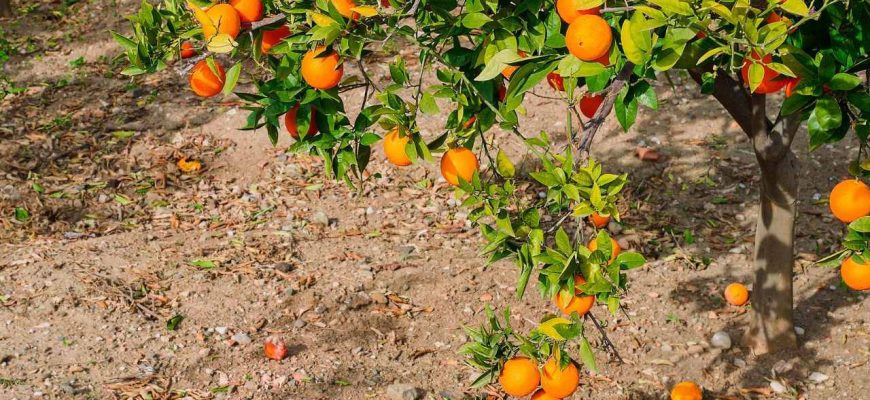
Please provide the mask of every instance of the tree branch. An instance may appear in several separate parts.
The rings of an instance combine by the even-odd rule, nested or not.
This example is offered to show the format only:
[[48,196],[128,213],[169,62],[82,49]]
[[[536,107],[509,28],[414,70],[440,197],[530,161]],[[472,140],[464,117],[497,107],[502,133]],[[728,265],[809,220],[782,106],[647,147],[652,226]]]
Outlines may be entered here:
[[[734,79],[730,75],[723,73],[717,73],[712,94],[739,125],[749,138],[753,137],[751,104],[750,93],[743,86],[740,82]],[[693,68],[688,70],[691,77],[700,85],[702,84],[702,77],[703,73],[712,71],[712,67],[707,67],[703,68]],[[772,128],[774,124],[764,116],[766,127],[768,130]]]
[[10,0],[0,0],[0,17],[12,17],[12,10]]
[[579,147],[579,152],[588,154],[590,147],[595,135],[613,108],[616,98],[631,76],[635,64],[627,62],[611,84],[607,93],[601,105],[585,127]]

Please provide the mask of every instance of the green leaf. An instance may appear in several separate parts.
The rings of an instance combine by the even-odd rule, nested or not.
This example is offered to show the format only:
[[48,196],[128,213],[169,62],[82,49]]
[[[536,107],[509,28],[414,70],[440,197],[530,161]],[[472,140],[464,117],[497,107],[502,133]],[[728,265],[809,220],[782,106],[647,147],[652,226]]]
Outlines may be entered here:
[[515,167],[514,165],[507,156],[501,148],[497,155],[497,164],[496,168],[500,175],[506,178],[510,178],[514,177],[515,173]]
[[710,50],[703,54],[697,61],[696,65],[701,65],[705,61],[710,58],[723,53],[731,49],[727,46],[720,46],[722,47],[717,47]]
[[560,226],[555,235],[555,243],[558,250],[567,255],[572,253],[572,248],[571,244],[570,239],[567,234]]
[[764,66],[760,63],[752,62],[749,67],[748,75],[750,91],[753,92],[760,86],[763,81],[764,75]]
[[223,95],[230,95],[235,88],[237,83],[240,76],[241,68],[241,63],[239,62],[232,66],[226,73],[226,78],[225,83],[223,89]]
[[176,331],[179,325],[185,318],[184,316],[180,314],[176,314],[168,320],[167,320],[166,324],[166,328],[171,331]]
[[473,12],[465,15],[462,19],[462,25],[467,28],[474,29],[479,28],[493,20],[488,16],[479,12]]
[[626,57],[633,63],[638,65],[642,65],[645,63],[647,55],[638,45],[634,40],[630,34],[624,34],[627,32],[631,32],[631,22],[628,20],[624,20],[621,31],[623,33],[620,40]]
[[849,229],[857,232],[864,233],[870,233],[870,216],[865,216],[855,220],[848,225]]
[[30,219],[30,215],[29,211],[22,207],[16,207],[14,210],[14,216],[17,221],[21,222],[25,222]]
[[121,205],[124,206],[128,205],[132,202],[129,198],[125,196],[120,194],[116,194],[114,197],[114,201],[115,201]]
[[805,17],[809,15],[809,10],[806,4],[801,0],[787,0],[778,6],[785,11],[798,16]]
[[861,79],[854,75],[846,73],[837,73],[831,78],[829,85],[832,90],[839,90],[846,91],[851,90],[855,88],[861,84]]
[[125,37],[118,33],[113,31],[109,31],[115,40],[117,42],[128,52],[136,53],[138,49],[138,44],[134,41],[126,37]]
[[580,343],[580,357],[583,363],[589,370],[594,372],[598,372],[596,363],[594,353],[590,344],[584,335]]
[[784,99],[780,112],[781,115],[786,116],[793,114],[793,113],[802,109],[811,102],[814,98],[811,96],[806,96],[798,94],[794,94],[791,96]]
[[641,254],[634,252],[621,252],[614,261],[620,268],[625,270],[637,268],[643,266],[646,262],[645,258]]
[[197,267],[203,269],[212,269],[216,267],[216,263],[214,261],[208,260],[197,259],[190,262],[189,265]]
[[649,0],[649,4],[650,3],[657,5],[667,14],[675,14],[687,16],[692,16],[693,12],[689,4],[689,3],[679,0]]
[[474,79],[477,81],[487,81],[499,76],[508,64],[515,62],[521,59],[521,58],[515,49],[504,49],[493,55],[479,75]]
[[638,93],[636,98],[640,104],[644,106],[653,110],[657,110],[658,108],[657,96],[654,87],[645,81],[642,81],[633,89]]
[[438,114],[440,110],[438,106],[434,96],[427,92],[423,92],[420,99],[420,107],[421,111],[427,114],[433,115]]
[[842,115],[840,107],[834,99],[829,97],[825,97],[817,100],[813,113],[820,128],[826,130],[830,130],[839,127],[842,123]]

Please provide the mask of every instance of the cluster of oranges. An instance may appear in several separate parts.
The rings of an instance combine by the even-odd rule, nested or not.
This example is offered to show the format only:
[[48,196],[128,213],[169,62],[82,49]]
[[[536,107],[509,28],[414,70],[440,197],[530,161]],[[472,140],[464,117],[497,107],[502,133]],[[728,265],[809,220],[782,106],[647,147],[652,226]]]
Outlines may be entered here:
[[769,94],[778,92],[784,88],[786,89],[786,96],[790,97],[799,82],[799,78],[793,77],[782,77],[779,72],[766,65],[773,62],[772,55],[768,54],[760,57],[756,51],[752,51],[749,56],[745,59],[741,69],[741,75],[744,82],[749,82],[749,74],[750,68],[753,63],[758,63],[762,65],[764,71],[762,80],[752,93],[761,94]]
[[523,357],[514,357],[503,364],[498,380],[504,392],[511,396],[518,397],[523,397],[533,393],[531,400],[557,400],[572,395],[576,390],[579,384],[579,371],[575,363],[569,359],[568,365],[563,368],[555,358],[551,358],[539,369],[537,364],[534,360]]
[[[448,150],[443,154],[440,163],[440,171],[445,180],[454,186],[458,186],[460,182],[460,178],[467,182],[471,182],[475,172],[479,170],[479,163],[476,156],[470,149],[463,147],[456,147]],[[402,132],[400,128],[396,127],[385,136],[383,142],[383,150],[388,161],[397,166],[402,167],[410,165],[412,162],[406,151],[406,146],[412,145],[410,134]]]
[[[859,179],[848,179],[837,184],[833,189],[829,198],[830,209],[835,217],[845,223],[849,223],[860,218],[870,215],[870,188]],[[862,264],[853,257],[848,257],[841,265],[841,276],[846,285],[855,290],[870,290],[870,261],[864,260]]]

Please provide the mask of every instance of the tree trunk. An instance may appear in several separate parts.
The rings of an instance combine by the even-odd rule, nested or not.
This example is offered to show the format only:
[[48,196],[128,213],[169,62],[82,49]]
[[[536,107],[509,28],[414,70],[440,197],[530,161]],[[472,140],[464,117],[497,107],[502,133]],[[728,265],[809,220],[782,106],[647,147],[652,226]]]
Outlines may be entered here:
[[0,0],[0,17],[11,17],[12,15],[12,11],[11,7],[10,0]]
[[757,354],[761,354],[795,348],[797,343],[793,319],[793,276],[794,254],[794,229],[798,188],[798,161],[791,148],[791,142],[800,123],[799,117],[787,118],[783,127],[778,130],[772,129],[765,116],[765,95],[752,95],[751,102],[752,112],[751,139],[761,172],[760,205],[756,229],[755,252],[755,281],[751,297],[752,307],[750,328],[743,341]]

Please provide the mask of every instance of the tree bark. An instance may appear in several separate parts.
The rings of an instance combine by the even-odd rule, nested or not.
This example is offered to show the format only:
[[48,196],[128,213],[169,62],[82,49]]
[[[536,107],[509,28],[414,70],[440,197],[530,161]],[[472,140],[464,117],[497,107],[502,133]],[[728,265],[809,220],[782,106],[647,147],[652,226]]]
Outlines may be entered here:
[[800,122],[799,117],[788,117],[780,130],[771,129],[765,113],[765,95],[751,95],[751,140],[761,172],[760,205],[756,229],[755,252],[755,281],[751,297],[752,307],[750,328],[743,340],[756,354],[776,352],[797,347],[797,339],[794,329],[793,310],[794,225],[797,213],[796,204],[799,186],[798,181],[799,164],[796,156],[791,149],[791,144]]
[[12,11],[11,7],[10,0],[0,0],[0,17],[11,17],[12,15]]

